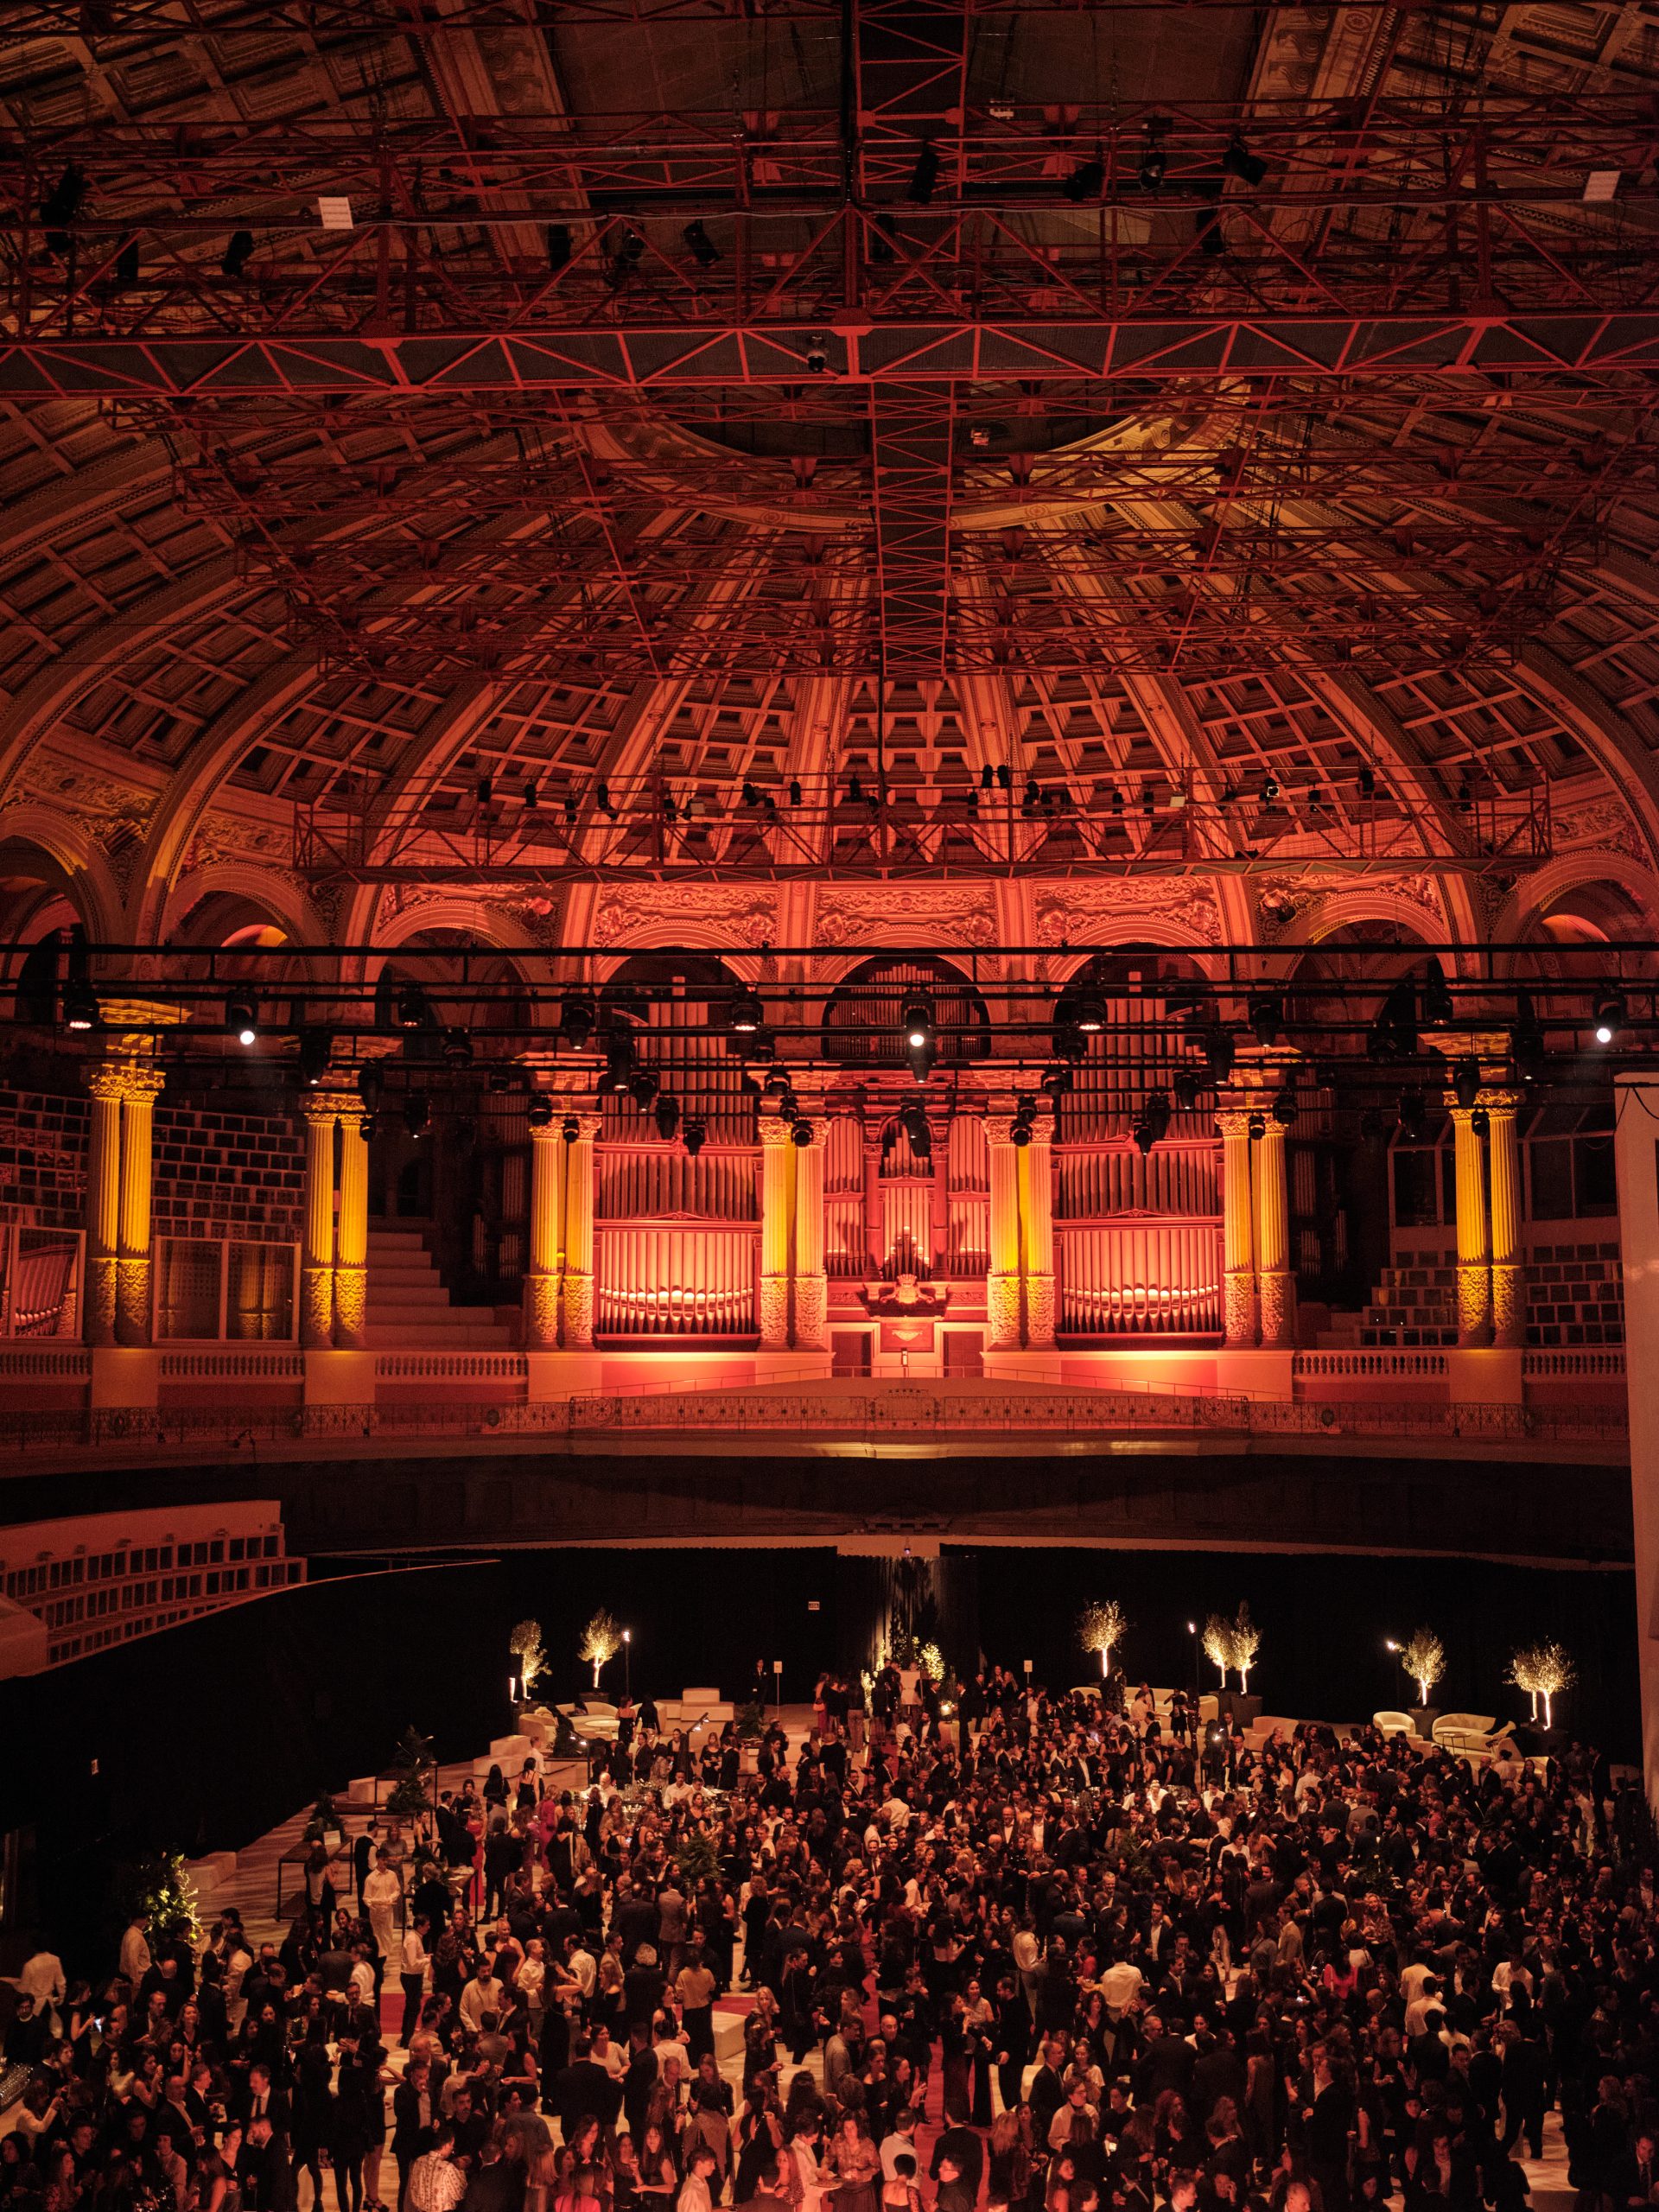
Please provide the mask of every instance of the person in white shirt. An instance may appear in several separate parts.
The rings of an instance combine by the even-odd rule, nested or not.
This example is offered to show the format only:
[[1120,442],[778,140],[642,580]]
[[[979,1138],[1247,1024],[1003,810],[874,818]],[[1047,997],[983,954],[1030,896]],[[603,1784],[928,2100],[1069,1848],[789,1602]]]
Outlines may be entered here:
[[527,2007],[532,2040],[538,2039],[544,2007],[546,1973],[545,1945],[542,1938],[533,1937],[515,1974],[514,1985]]
[[711,2177],[716,2171],[718,2163],[715,2152],[703,2143],[693,2150],[685,2179],[682,2184],[677,2202],[677,2212],[712,2212]]
[[425,1941],[429,1924],[423,1916],[406,1929],[400,1951],[400,1980],[404,1992],[404,2007],[398,2040],[407,2047],[418,2026],[422,2000],[426,1988],[429,1959]]
[[388,1853],[383,1848],[377,1853],[374,1866],[363,1885],[362,1902],[367,1910],[377,1950],[383,1961],[389,1962],[397,1955],[396,1912],[403,1895],[401,1880],[391,1866]]
[[494,1974],[493,1959],[480,1959],[475,1976],[463,1987],[458,2009],[464,2029],[476,2035],[486,2014],[493,2016],[498,2024],[505,2011],[506,1986]]
[[119,1955],[119,1968],[122,1977],[135,1989],[149,1971],[152,1961],[152,1955],[147,1940],[145,1915],[137,1912],[131,1918],[123,1936]]
[[47,2020],[54,2036],[60,2032],[57,2008],[66,1994],[66,1981],[60,1959],[43,1948],[24,1961],[16,1983],[19,1993],[34,1997],[37,2016]]

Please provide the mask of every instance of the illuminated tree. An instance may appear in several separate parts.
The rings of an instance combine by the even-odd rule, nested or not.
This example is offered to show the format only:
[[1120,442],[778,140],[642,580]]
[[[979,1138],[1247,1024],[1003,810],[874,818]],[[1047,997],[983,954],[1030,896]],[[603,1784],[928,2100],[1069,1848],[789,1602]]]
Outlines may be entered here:
[[519,1660],[522,1687],[524,1698],[529,1700],[534,1681],[544,1669],[545,1655],[542,1630],[539,1623],[531,1618],[517,1624],[508,1642],[510,1651]]
[[1098,1652],[1103,1680],[1109,1675],[1112,1653],[1127,1635],[1128,1624],[1119,1600],[1112,1599],[1090,1603],[1080,1617],[1078,1626],[1079,1642],[1084,1652]]
[[1541,1699],[1543,1726],[1547,1730],[1553,1726],[1553,1700],[1573,1683],[1575,1673],[1573,1662],[1560,1643],[1549,1640],[1518,1650],[1512,1660],[1509,1680],[1530,1694],[1533,1716],[1535,1720]]
[[1212,1614],[1206,1620],[1203,1637],[1203,1649],[1205,1656],[1219,1670],[1221,1689],[1225,1690],[1229,1669],[1233,1664],[1231,1628],[1219,1615]]
[[937,1643],[930,1642],[920,1646],[916,1656],[916,1662],[921,1673],[931,1681],[937,1684],[944,1681],[945,1670],[941,1648]]
[[1255,1662],[1262,1640],[1261,1631],[1249,1617],[1247,1603],[1241,1601],[1237,1615],[1226,1633],[1231,1663],[1239,1674],[1242,1694],[1248,1694],[1248,1675]]
[[583,1629],[578,1649],[578,1657],[583,1662],[592,1665],[594,1672],[593,1688],[599,1688],[601,1668],[621,1649],[621,1628],[606,1609],[600,1608]]
[[1419,1628],[1399,1652],[1402,1667],[1420,1690],[1420,1706],[1428,1707],[1432,1691],[1445,1675],[1446,1653],[1440,1639],[1428,1628]]

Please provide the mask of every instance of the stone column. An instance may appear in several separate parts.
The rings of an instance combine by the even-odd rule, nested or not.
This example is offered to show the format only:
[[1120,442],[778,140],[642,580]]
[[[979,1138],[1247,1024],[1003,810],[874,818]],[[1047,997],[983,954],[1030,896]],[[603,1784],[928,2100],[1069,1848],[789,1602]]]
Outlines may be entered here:
[[812,1117],[812,1141],[806,1147],[791,1146],[794,1154],[793,1348],[803,1351],[827,1348],[828,1278],[825,1260],[823,1188],[828,1124],[821,1113]]
[[990,1344],[993,1350],[1017,1350],[1022,1346],[1024,1239],[1021,1213],[1020,1148],[1013,1144],[1013,1119],[1001,1116],[987,1118],[985,1124],[989,1160],[989,1265],[987,1290]]
[[885,1203],[881,1180],[882,1154],[879,1136],[873,1139],[867,1134],[863,1146],[863,1224],[868,1273],[872,1278],[880,1279],[886,1264]]
[[340,1103],[340,1178],[334,1274],[334,1341],[338,1349],[359,1350],[367,1347],[366,1272],[368,1235],[368,1147],[362,1133],[363,1113],[356,1102],[344,1098]]
[[1475,1107],[1461,1107],[1450,1094],[1445,1101],[1452,1114],[1454,1137],[1459,1332],[1459,1345],[1466,1348],[1484,1347],[1491,1341],[1491,1241],[1488,1228],[1485,1166],[1481,1137],[1472,1126]]
[[1055,1344],[1056,1289],[1052,1208],[1052,1150],[1050,1123],[1039,1122],[1033,1129],[1030,1144],[1017,1154],[1024,1231],[1026,1341],[1030,1349],[1050,1349]]
[[1521,1255],[1521,1185],[1516,1116],[1522,1095],[1514,1090],[1494,1090],[1479,1094],[1488,1113],[1491,1186],[1491,1272],[1494,1344],[1504,1349],[1520,1349],[1525,1344],[1526,1288]]
[[1295,1299],[1294,1279],[1289,1268],[1288,1219],[1285,1129],[1268,1112],[1263,1135],[1256,1141],[1255,1176],[1256,1181],[1255,1241],[1261,1344],[1263,1349],[1285,1349],[1294,1343]]
[[769,1116],[758,1122],[761,1153],[760,1174],[760,1266],[759,1313],[760,1348],[768,1351],[786,1350],[789,1338],[791,1258],[792,1241],[795,1185],[791,1124]]
[[151,1269],[151,1223],[154,1102],[164,1082],[161,1071],[152,1067],[135,1066],[127,1071],[123,1099],[120,1150],[119,1247],[118,1267],[116,1333],[118,1342],[130,1345],[148,1345],[152,1335]]
[[118,1289],[121,1224],[122,1109],[130,1070],[122,1065],[98,1065],[88,1073],[87,1084],[92,1101],[86,1209],[86,1280],[84,1292],[83,1334],[90,1345],[112,1345],[117,1340]]
[[1228,1107],[1217,1113],[1217,1125],[1222,1138],[1222,1190],[1224,1213],[1224,1320],[1226,1346],[1230,1349],[1253,1349],[1256,1341],[1256,1282],[1249,1114],[1248,1109]]
[[579,1111],[564,1118],[575,1123],[576,1133],[566,1144],[563,1199],[563,1342],[565,1350],[592,1348],[594,1339],[594,1142],[602,1118],[597,1111]]
[[557,1346],[561,1276],[561,1240],[566,1147],[557,1116],[545,1127],[531,1128],[531,1174],[528,1251],[523,1292],[525,1345],[531,1350],[553,1350]]
[[302,1097],[301,1109],[307,1130],[304,1236],[302,1261],[302,1343],[308,1349],[329,1349],[334,1343],[335,1236],[335,1130],[342,1102],[332,1093],[311,1092]]

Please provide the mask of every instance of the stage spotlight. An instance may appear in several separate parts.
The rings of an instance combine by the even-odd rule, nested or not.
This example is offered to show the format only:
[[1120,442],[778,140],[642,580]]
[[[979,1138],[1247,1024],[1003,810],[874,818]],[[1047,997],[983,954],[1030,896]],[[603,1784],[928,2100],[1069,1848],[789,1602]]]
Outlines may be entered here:
[[228,280],[235,281],[241,278],[255,249],[254,233],[245,228],[233,232],[227,244],[220,263],[221,275]]
[[425,1014],[425,995],[418,985],[408,985],[399,990],[396,1002],[396,1018],[397,1025],[407,1031],[421,1027]]
[[696,1158],[702,1148],[707,1138],[706,1122],[701,1119],[690,1119],[683,1125],[683,1137],[685,1151],[690,1157]]
[[760,1031],[765,1025],[765,1009],[760,996],[752,990],[742,989],[734,995],[728,1014],[728,1026],[733,1034],[750,1037]]
[[1247,143],[1241,133],[1235,132],[1222,156],[1221,166],[1226,174],[1255,188],[1261,185],[1267,173],[1267,163],[1263,159],[1250,153]]
[[1609,990],[1603,993],[1596,1001],[1594,1035],[1598,1043],[1605,1046],[1614,1043],[1628,1018],[1627,1006],[1623,994],[1616,990]]
[[251,993],[240,992],[232,994],[226,1001],[226,1026],[245,1047],[256,1043],[257,1033],[257,1016],[256,1002]]
[[1075,204],[1099,197],[1103,188],[1105,175],[1103,162],[1098,154],[1077,166],[1065,181],[1063,188],[1065,199]]
[[915,994],[906,997],[901,1018],[907,1046],[913,1051],[920,1050],[933,1040],[935,1034],[933,1008],[931,1001],[923,995]]
[[1459,1061],[1454,1071],[1452,1086],[1454,1097],[1459,1107],[1466,1109],[1474,1108],[1480,1087],[1480,1072],[1478,1062],[1471,1057],[1466,1057]]
[[699,267],[707,269],[715,265],[722,258],[720,251],[708,237],[703,224],[699,220],[693,220],[683,227],[682,237],[694,260]]
[[583,1049],[590,1039],[596,1022],[596,1012],[593,1000],[585,992],[567,997],[563,1003],[561,1016],[562,1033],[575,1050]]
[[1454,1002],[1441,963],[1438,958],[1431,957],[1426,964],[1423,985],[1423,1011],[1425,1020],[1433,1025],[1443,1025],[1452,1020],[1455,1014]]
[[334,1046],[334,1036],[327,1029],[308,1028],[301,1033],[298,1049],[298,1068],[302,1083],[308,1088],[317,1088],[328,1071]]
[[1107,1008],[1100,992],[1086,986],[1077,994],[1074,1003],[1073,1019],[1077,1028],[1088,1035],[1099,1034],[1107,1027]]
[[657,1096],[653,1108],[655,1122],[659,1136],[665,1141],[671,1141],[677,1132],[680,1120],[680,1109],[678,1099],[671,1093],[662,1092]]
[[815,1139],[812,1122],[804,1118],[799,1118],[795,1122],[791,1133],[791,1141],[798,1147],[805,1148],[810,1146]]

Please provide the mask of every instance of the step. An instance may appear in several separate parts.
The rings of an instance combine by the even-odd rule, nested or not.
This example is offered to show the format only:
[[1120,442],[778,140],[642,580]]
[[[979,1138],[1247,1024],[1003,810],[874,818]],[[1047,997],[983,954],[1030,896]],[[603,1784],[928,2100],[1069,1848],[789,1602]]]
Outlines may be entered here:
[[368,1349],[378,1351],[512,1351],[512,1338],[509,1331],[493,1323],[472,1323],[442,1326],[425,1325],[406,1327],[370,1320],[365,1328]]

